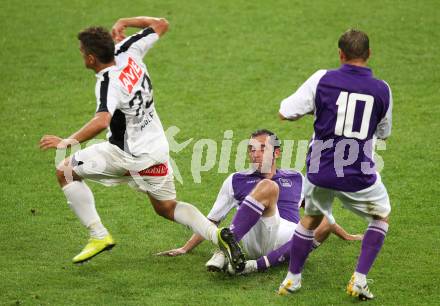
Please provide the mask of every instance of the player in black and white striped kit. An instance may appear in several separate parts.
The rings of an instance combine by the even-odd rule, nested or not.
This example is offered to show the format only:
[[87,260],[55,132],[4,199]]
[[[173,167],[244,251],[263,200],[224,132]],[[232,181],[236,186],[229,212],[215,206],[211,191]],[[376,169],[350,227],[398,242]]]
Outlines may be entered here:
[[[168,23],[165,19],[148,17],[121,18],[114,24],[111,34],[102,27],[90,27],[79,33],[80,49],[86,67],[96,72],[97,81],[96,86],[97,109],[94,117],[83,127],[66,139],[51,135],[44,135],[40,142],[41,149],[63,148],[92,139],[103,130],[108,128],[107,141],[89,146],[64,160],[57,168],[57,178],[70,206],[82,223],[90,232],[90,239],[83,251],[73,258],[73,263],[81,263],[114,246],[115,242],[101,221],[95,207],[93,194],[83,179],[95,180],[106,185],[126,183],[138,190],[147,194],[157,214],[190,227],[195,232],[217,244],[219,233],[223,233],[225,241],[220,237],[220,243],[225,244],[226,248],[236,250],[231,256],[236,260],[241,255],[238,244],[228,234],[227,229],[220,231],[193,206],[187,203],[176,201],[176,195],[171,168],[168,163],[169,157],[169,146],[161,123],[154,105],[152,84],[143,58],[151,47],[168,30]],[[124,31],[128,26],[143,29],[132,36],[125,37]]]

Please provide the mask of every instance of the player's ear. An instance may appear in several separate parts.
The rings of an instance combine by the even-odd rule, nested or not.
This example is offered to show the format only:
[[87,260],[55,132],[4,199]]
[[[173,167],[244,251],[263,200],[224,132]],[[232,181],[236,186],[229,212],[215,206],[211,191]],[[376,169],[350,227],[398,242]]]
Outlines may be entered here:
[[95,65],[96,63],[96,57],[92,54],[88,54],[87,56],[87,60],[89,65]]
[[345,62],[346,57],[345,56],[345,55],[341,49],[339,48],[338,50],[340,62],[342,63]]
[[275,158],[279,158],[281,155],[281,149],[279,148],[275,148],[274,152],[274,156]]

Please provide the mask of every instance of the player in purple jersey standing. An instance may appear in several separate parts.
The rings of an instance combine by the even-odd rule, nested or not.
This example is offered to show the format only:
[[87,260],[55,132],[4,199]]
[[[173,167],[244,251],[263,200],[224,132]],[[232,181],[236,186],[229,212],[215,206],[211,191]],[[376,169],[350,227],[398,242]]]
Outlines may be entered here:
[[382,247],[388,228],[388,218],[391,208],[387,191],[379,175],[376,171],[373,159],[373,144],[376,138],[385,139],[390,135],[392,102],[391,90],[387,83],[373,77],[371,69],[366,66],[370,56],[369,39],[363,31],[349,30],[340,37],[338,42],[341,67],[336,70],[320,70],[313,74],[294,94],[282,101],[279,112],[282,119],[295,120],[307,114],[314,114],[314,134],[310,143],[307,158],[307,176],[304,183],[305,207],[305,215],[301,220],[294,233],[288,274],[279,289],[279,294],[284,295],[299,290],[301,286],[301,272],[311,249],[315,230],[325,215],[332,222],[332,203],[335,197],[339,198],[345,207],[369,221],[369,225],[365,233],[356,269],[347,286],[347,293],[362,300],[372,299],[373,295],[368,288],[366,277]]
[[[280,264],[289,259],[291,238],[300,218],[299,208],[303,200],[303,178],[302,174],[293,170],[282,170],[276,168],[276,159],[281,155],[280,142],[274,133],[265,129],[254,131],[250,137],[248,149],[249,156],[253,166],[252,170],[232,173],[224,182],[213,206],[207,218],[217,225],[224,220],[230,211],[237,207],[237,213],[234,217],[230,228],[234,234],[236,240],[242,242],[243,248],[251,260],[247,260],[243,271],[239,272],[245,274],[258,271],[263,271],[269,268]],[[346,240],[361,240],[361,236],[347,234],[337,223],[332,226],[324,219],[315,233],[314,248],[318,247],[328,236],[332,232]],[[184,254],[193,249],[205,239],[201,236],[195,233],[183,247],[159,253],[159,255],[177,256]],[[223,252],[216,251],[213,256],[206,264],[209,271],[223,271],[228,263]],[[229,265],[228,269],[230,274],[236,274],[235,270]]]

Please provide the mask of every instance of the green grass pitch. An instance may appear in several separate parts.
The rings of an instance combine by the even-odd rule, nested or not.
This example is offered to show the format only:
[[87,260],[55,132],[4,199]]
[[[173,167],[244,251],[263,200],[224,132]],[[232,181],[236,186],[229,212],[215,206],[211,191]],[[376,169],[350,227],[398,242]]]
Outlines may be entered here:
[[[76,37],[77,32],[86,26],[99,24],[110,27],[117,18],[140,15],[163,16],[170,20],[170,32],[151,50],[146,59],[155,90],[156,106],[165,127],[176,126],[181,130],[176,139],[180,142],[195,138],[189,146],[177,154],[172,154],[183,176],[183,185],[177,184],[179,198],[197,205],[204,214],[208,212],[227,173],[217,173],[218,162],[212,170],[201,174],[201,184],[194,183],[190,169],[193,144],[197,139],[208,138],[222,143],[224,130],[234,130],[234,147],[254,129],[264,127],[277,131],[281,139],[308,139],[312,133],[311,118],[290,124],[277,120],[279,102],[294,91],[307,77],[320,68],[338,67],[336,40],[348,27],[359,27],[369,34],[373,51],[371,65],[376,76],[388,81],[394,92],[394,129],[386,150],[379,152],[386,164],[382,176],[391,197],[393,209],[385,245],[369,276],[376,281],[370,287],[378,298],[369,305],[431,305],[438,304],[440,264],[439,178],[440,32],[440,1],[418,1],[260,1],[194,1],[163,0],[159,1],[47,1],[3,1],[0,11],[0,58],[1,68],[0,99],[1,167],[0,196],[0,304],[11,305],[349,305],[357,303],[344,294],[344,289],[355,264],[360,244],[343,242],[333,237],[311,256],[304,271],[303,289],[297,294],[282,299],[274,293],[287,271],[287,265],[267,273],[235,278],[207,273],[204,266],[213,248],[206,242],[190,254],[176,258],[155,257],[154,253],[182,245],[191,234],[188,230],[156,216],[146,198],[125,186],[107,188],[90,182],[102,220],[119,244],[115,249],[80,267],[73,266],[70,261],[86,242],[87,234],[68,207],[54,176],[54,151],[40,152],[37,144],[43,134],[54,134],[66,137],[92,116],[95,106],[93,73],[84,69]],[[335,215],[339,223],[352,232],[361,232],[367,225],[335,204]],[[228,171],[235,170],[232,161]]]

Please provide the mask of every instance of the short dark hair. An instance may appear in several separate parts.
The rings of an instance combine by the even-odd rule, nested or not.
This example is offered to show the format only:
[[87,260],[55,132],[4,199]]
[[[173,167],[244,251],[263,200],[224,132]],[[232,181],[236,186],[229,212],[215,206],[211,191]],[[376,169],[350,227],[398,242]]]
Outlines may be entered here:
[[270,137],[270,141],[269,143],[276,149],[281,147],[281,142],[278,137],[275,133],[267,129],[258,129],[252,133],[250,138],[254,138],[262,135],[266,135]]
[[78,40],[80,40],[86,53],[95,55],[101,63],[105,64],[109,63],[114,59],[114,55],[115,47],[113,40],[109,32],[105,28],[101,27],[90,27],[85,29],[78,33]]
[[350,29],[346,31],[346,32],[342,34],[338,41],[338,46],[346,56],[347,60],[358,59],[363,59],[365,62],[369,56],[369,39],[366,33],[356,29]]

